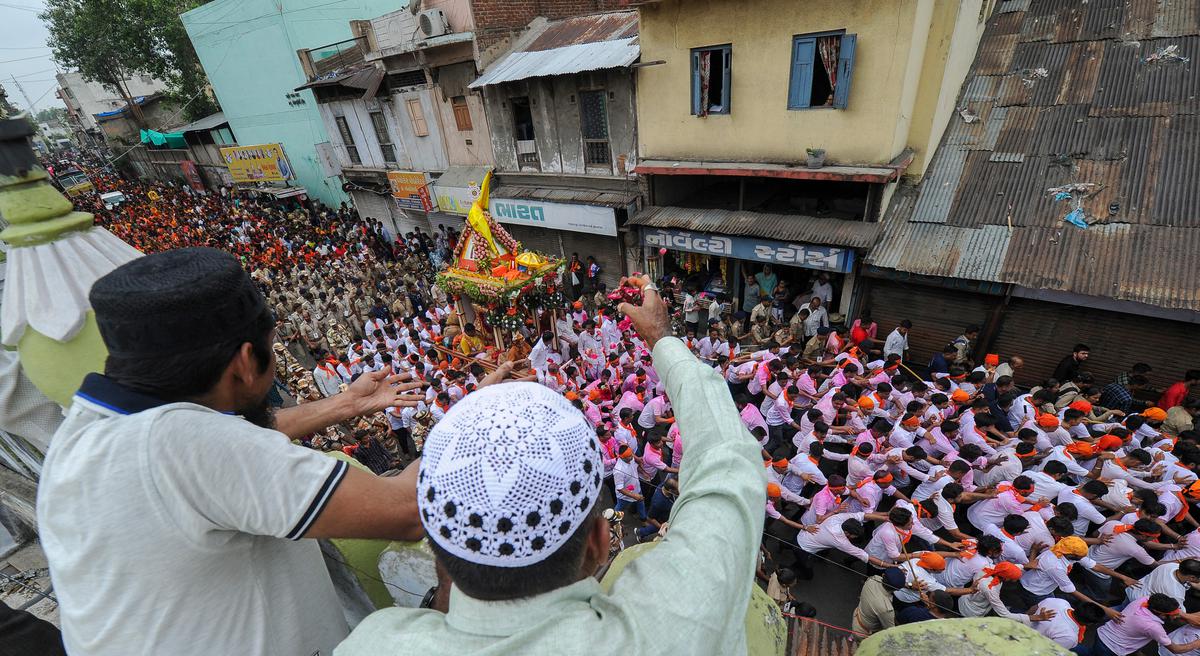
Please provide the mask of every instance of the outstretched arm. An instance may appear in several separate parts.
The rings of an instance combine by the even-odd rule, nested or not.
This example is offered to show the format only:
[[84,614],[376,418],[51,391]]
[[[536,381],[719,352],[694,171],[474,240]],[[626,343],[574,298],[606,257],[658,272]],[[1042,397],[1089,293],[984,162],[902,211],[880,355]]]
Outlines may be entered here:
[[392,375],[385,369],[379,371],[364,373],[350,385],[346,391],[318,401],[281,409],[275,413],[275,429],[292,439],[296,439],[314,433],[339,422],[363,415],[382,411],[389,407],[416,407],[417,403],[424,400],[423,395],[408,393],[422,388],[424,384],[404,382],[412,376],[407,373]]

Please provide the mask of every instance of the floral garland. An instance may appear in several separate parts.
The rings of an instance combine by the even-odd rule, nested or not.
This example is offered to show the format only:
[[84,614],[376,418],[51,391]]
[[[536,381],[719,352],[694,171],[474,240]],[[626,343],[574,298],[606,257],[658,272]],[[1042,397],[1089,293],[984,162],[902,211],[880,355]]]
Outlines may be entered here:
[[508,306],[496,305],[489,306],[489,311],[485,316],[486,323],[490,326],[497,327],[507,333],[515,332],[521,328],[523,321],[522,316],[515,305]]
[[[466,297],[475,303],[486,304],[495,302],[514,303],[535,292],[545,296],[547,287],[557,291],[558,296],[563,294],[556,287],[567,262],[560,260],[552,260],[553,266],[528,280],[522,281],[522,286],[517,287],[510,283],[485,276],[466,272],[456,272],[452,269],[438,274],[435,280],[438,286],[451,295]],[[543,307],[558,307],[544,304]],[[565,306],[565,295],[561,304]],[[549,303],[548,299],[542,303]]]

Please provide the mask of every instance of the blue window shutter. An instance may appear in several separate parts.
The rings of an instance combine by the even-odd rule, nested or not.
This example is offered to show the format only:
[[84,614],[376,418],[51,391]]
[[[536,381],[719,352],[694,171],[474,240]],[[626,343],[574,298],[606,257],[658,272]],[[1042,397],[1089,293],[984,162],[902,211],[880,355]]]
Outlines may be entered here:
[[723,65],[724,72],[723,79],[723,93],[724,113],[727,114],[731,113],[731,47],[724,48]]
[[850,95],[856,46],[856,34],[846,34],[842,36],[838,61],[837,78],[833,104],[835,108],[846,109]]
[[700,86],[699,72],[700,64],[700,53],[697,51],[692,51],[692,115],[700,115],[701,111]]
[[796,38],[793,44],[792,62],[788,96],[788,109],[801,109],[810,107],[813,73],[816,51],[816,42],[814,38]]

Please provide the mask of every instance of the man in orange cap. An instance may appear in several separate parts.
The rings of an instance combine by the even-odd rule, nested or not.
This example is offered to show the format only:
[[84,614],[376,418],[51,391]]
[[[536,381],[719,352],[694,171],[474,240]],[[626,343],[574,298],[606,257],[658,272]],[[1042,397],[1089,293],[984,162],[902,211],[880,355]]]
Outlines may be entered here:
[[894,592],[898,612],[903,609],[921,603],[923,594],[931,594],[938,591],[943,591],[952,596],[962,596],[973,592],[973,588],[948,588],[940,583],[934,575],[946,569],[946,558],[937,552],[926,551],[919,554],[915,561],[911,560],[900,567],[905,576],[905,587]]
[[1073,441],[1070,433],[1062,427],[1059,418],[1052,413],[1044,412],[1037,415],[1035,419],[1027,423],[1025,427],[1031,427],[1039,433],[1038,442],[1039,449],[1045,450],[1057,446],[1067,446]]
[[772,461],[771,465],[767,470],[768,481],[779,485],[781,497],[784,501],[801,505],[806,505],[810,502],[799,494],[806,484],[803,478],[789,470],[789,460],[785,458],[777,458]]
[[1039,612],[1029,616],[1011,613],[999,597],[1003,583],[1019,580],[1024,572],[1022,566],[1006,561],[1001,561],[993,566],[984,568],[975,579],[975,593],[958,597],[958,612],[964,617],[984,617],[993,612],[998,616],[1026,623],[1033,621],[1044,621],[1055,614],[1048,610]]
[[1166,411],[1159,407],[1152,407],[1145,410],[1140,414],[1149,422],[1161,422],[1166,420],[1167,416]]

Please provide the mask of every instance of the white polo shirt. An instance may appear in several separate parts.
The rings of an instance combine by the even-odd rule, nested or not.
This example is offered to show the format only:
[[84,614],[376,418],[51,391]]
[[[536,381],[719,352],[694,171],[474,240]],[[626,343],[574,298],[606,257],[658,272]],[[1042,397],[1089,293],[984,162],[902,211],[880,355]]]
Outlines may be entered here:
[[193,403],[164,403],[126,389],[98,374],[88,375],[47,453],[38,492],[38,524],[60,610],[64,644],[70,653],[121,656],[137,653],[182,654],[201,648],[210,654],[328,654],[349,632],[316,540],[301,540],[348,471],[346,463],[290,443],[283,434]]

